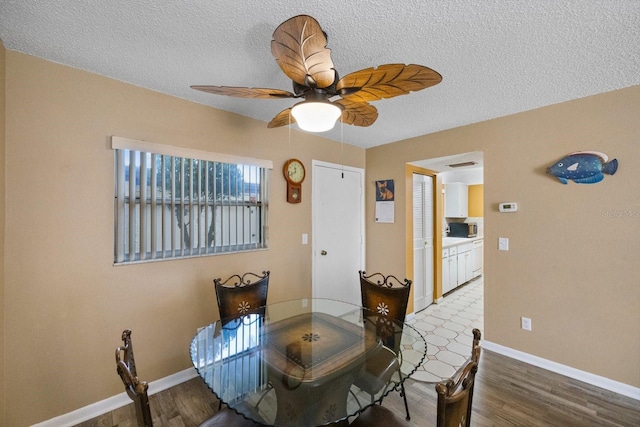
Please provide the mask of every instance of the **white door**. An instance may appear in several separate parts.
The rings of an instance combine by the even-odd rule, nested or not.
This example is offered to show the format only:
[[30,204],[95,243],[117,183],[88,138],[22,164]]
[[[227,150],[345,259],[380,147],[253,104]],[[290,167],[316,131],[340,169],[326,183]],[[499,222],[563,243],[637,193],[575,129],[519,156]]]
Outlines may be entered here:
[[413,174],[413,239],[414,279],[413,285],[414,293],[414,311],[416,312],[425,308],[433,302],[433,278],[434,274],[433,261],[434,257],[433,228],[433,177],[419,174]]
[[313,161],[312,190],[312,213],[313,287],[312,294],[314,298],[326,298],[337,299],[360,305],[361,301],[358,271],[364,269],[364,170],[355,168],[321,162]]

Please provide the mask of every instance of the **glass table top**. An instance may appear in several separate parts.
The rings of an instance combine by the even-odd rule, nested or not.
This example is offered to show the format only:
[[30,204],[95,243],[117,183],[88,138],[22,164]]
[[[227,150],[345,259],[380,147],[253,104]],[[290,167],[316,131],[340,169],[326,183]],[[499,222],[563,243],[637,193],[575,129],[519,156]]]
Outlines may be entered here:
[[[374,402],[378,402],[414,373],[426,356],[426,342],[420,333],[409,325],[390,321],[350,303],[326,299],[300,299],[271,304],[261,308],[258,312],[215,322],[201,329],[193,338],[190,348],[191,359],[199,375],[223,403],[248,418],[266,425],[285,426],[307,426],[323,425],[343,420],[356,414]],[[357,387],[354,382],[357,376],[365,374],[366,361],[378,356],[385,345],[395,353],[399,368],[395,371],[386,387],[382,387],[372,396]]]

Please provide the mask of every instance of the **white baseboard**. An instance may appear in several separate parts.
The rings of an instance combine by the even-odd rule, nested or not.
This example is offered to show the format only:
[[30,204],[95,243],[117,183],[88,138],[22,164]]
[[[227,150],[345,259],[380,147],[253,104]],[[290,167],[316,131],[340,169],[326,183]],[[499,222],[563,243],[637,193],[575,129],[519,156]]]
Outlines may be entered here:
[[[31,427],[70,427],[91,419],[124,406],[133,402],[124,391],[117,395],[89,405],[76,410],[34,425]],[[149,383],[148,395],[151,395],[185,382],[197,376],[197,373],[193,367],[179,372]]]
[[576,380],[638,400],[640,400],[640,388],[616,381],[584,371],[580,370],[548,360],[488,341],[482,341],[482,348],[492,351],[517,360],[572,378]]

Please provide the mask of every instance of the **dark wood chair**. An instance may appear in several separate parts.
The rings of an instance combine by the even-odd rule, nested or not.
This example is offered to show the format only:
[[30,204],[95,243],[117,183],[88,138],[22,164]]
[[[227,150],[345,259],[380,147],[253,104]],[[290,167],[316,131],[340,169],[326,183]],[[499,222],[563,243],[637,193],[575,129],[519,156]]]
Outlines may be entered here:
[[481,338],[481,332],[479,329],[475,328],[472,331],[474,339],[473,337],[471,359],[479,365],[480,356],[481,350],[480,342]]
[[[131,330],[123,330],[122,339],[125,345],[117,347],[115,356],[116,360],[117,371],[125,385],[125,389],[130,398],[134,401],[137,421],[139,427],[153,427],[152,419],[148,395],[148,383],[138,379],[131,340]],[[201,424],[201,427],[257,427],[262,425],[249,420],[226,408],[222,408],[211,417]]]
[[[224,407],[216,412],[214,415],[199,425],[199,427],[263,427],[264,424],[257,423],[246,418],[245,418],[234,411],[226,407]],[[256,411],[253,416],[260,418]]]
[[220,314],[220,319],[227,319],[253,313],[264,314],[264,307],[267,301],[268,286],[270,271],[263,271],[261,275],[253,273],[246,273],[241,276],[236,274],[223,281],[219,278],[214,278],[215,291]]
[[[363,309],[363,317],[366,327],[374,328],[385,347],[371,358],[366,361],[365,365],[354,381],[354,385],[369,394],[373,400],[375,394],[388,385],[394,373],[400,375],[400,363],[397,358],[401,356],[400,348],[403,326],[406,314],[412,280],[406,279],[401,281],[392,275],[386,276],[380,273],[367,275],[365,271],[360,271],[361,298]],[[406,411],[406,419],[411,420],[404,385],[400,385],[400,393],[403,398]]]
[[387,408],[377,404],[374,404],[362,412],[350,425],[350,427],[372,427],[376,426],[393,427],[411,427],[412,425]]
[[122,334],[123,346],[117,346],[115,355],[117,371],[125,387],[125,390],[134,403],[137,421],[139,427],[153,427],[152,419],[147,392],[148,388],[148,383],[144,381],[140,381],[137,374],[131,338],[131,330],[125,329]]
[[474,355],[450,380],[436,384],[436,391],[438,395],[437,408],[437,427],[469,427],[472,410],[472,405],[475,376],[479,365],[473,360]]
[[[263,271],[261,275],[250,272],[245,273],[241,275],[237,274],[231,276],[224,281],[220,278],[214,278],[214,284],[220,317],[223,327],[227,328],[230,324],[236,326],[232,320],[245,315],[252,314],[265,315],[265,307],[267,303],[268,289],[270,271]],[[270,383],[266,388],[265,392],[256,405],[257,407],[268,392],[272,390]]]

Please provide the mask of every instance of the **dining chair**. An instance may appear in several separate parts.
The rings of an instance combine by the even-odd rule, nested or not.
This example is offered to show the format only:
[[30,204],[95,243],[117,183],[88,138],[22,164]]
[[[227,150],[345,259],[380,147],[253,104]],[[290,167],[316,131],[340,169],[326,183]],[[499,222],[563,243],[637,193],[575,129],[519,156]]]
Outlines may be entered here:
[[261,275],[249,272],[242,275],[236,274],[231,276],[224,281],[220,278],[215,278],[214,281],[216,296],[220,314],[220,319],[225,319],[232,318],[252,313],[264,314],[264,306],[266,305],[270,271],[263,271]]
[[[241,275],[235,274],[223,281],[221,278],[213,278],[220,317],[223,327],[230,324],[231,320],[245,315],[252,314],[265,315],[265,307],[267,303],[268,289],[270,271],[263,271],[261,275],[251,272],[247,272]],[[257,408],[267,393],[273,389],[272,384],[267,384],[262,396],[258,401],[255,406]]]
[[[350,427],[371,427],[375,426],[396,427],[409,427],[411,424],[397,416],[393,411],[380,405],[376,404],[365,409],[350,425]],[[479,361],[481,348],[479,344],[481,339],[481,332],[476,327],[473,331],[473,337],[472,352],[470,357],[467,361],[454,376],[455,380],[449,380],[454,385],[461,377],[463,384],[467,376],[471,375],[471,364],[475,363],[475,370]],[[446,420],[444,425],[438,422],[438,427],[446,426],[451,427],[469,426],[470,415],[473,390],[474,377],[467,381],[466,385],[468,396],[468,406],[463,418],[455,418],[453,409],[446,408],[443,413],[453,421]],[[438,421],[441,414],[440,406],[440,396],[438,402]],[[449,382],[446,382],[441,386],[446,388]]]
[[[384,387],[388,387],[390,380],[396,371],[400,376],[400,363],[398,359],[402,357],[400,350],[402,331],[406,314],[412,281],[406,278],[402,281],[392,275],[385,276],[381,272],[367,275],[365,271],[359,271],[361,290],[361,297],[365,327],[375,328],[376,333],[384,345],[382,350],[366,361],[364,366],[355,379],[354,385],[369,394],[373,402],[374,396]],[[400,393],[403,398],[406,412],[406,419],[411,420],[404,385],[400,383]]]
[[373,427],[377,426],[392,427],[411,427],[412,424],[398,416],[391,410],[378,404],[375,404],[365,409],[350,425],[350,427]]
[[475,378],[478,369],[478,365],[473,359],[473,355],[453,377],[443,382],[436,384],[436,391],[438,396],[437,405],[437,427],[469,427],[472,411],[472,403]]
[[480,356],[481,350],[480,342],[481,338],[481,332],[479,329],[475,328],[472,330],[473,336],[471,359],[479,365]]
[[228,408],[226,407],[220,409],[211,417],[200,424],[199,427],[262,427],[264,424],[257,423],[248,419]]
[[[137,423],[139,427],[153,427],[151,412],[148,395],[148,383],[145,381],[140,381],[137,374],[131,339],[131,330],[125,329],[122,334],[123,346],[117,346],[115,355],[117,371],[123,382],[128,396],[134,401]],[[204,427],[256,427],[261,425],[245,418],[227,408],[222,408],[199,426]]]
[[145,381],[140,381],[137,374],[131,338],[131,330],[127,329],[122,332],[123,346],[117,346],[115,355],[117,371],[125,387],[125,390],[129,397],[133,400],[135,408],[137,423],[139,427],[151,427],[153,426],[147,391],[149,384]]

